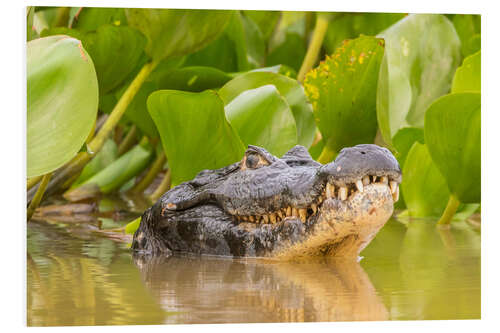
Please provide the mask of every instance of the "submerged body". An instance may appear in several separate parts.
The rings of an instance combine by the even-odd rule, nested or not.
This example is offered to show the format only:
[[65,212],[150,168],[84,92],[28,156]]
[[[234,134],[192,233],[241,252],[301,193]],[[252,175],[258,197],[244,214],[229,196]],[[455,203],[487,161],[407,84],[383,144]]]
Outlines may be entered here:
[[322,255],[331,256],[356,257],[392,215],[394,202],[398,200],[401,172],[398,163],[389,150],[375,145],[360,145],[343,149],[334,162],[323,165],[313,160],[303,146],[296,146],[279,159],[262,148],[250,145],[241,161],[220,169],[202,171],[191,181],[179,185],[164,194],[157,203],[145,212],[133,239],[132,248],[136,251],[153,254],[168,254],[175,252],[231,256],[290,258]]

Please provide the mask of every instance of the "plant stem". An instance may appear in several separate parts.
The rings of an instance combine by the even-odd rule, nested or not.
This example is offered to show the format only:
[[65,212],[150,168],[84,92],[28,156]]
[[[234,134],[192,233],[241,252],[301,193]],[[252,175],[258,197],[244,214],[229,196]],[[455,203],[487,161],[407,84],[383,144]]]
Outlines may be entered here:
[[443,213],[441,217],[437,223],[439,225],[449,225],[460,203],[460,202],[456,196],[450,193],[450,197],[444,212]]
[[133,125],[125,137],[121,142],[118,148],[118,156],[120,156],[130,149],[132,147],[136,140],[136,136],[137,130],[136,125]]
[[41,180],[40,184],[35,195],[33,199],[29,205],[27,211],[27,220],[29,221],[31,218],[35,210],[38,206],[40,203],[47,186],[52,175],[52,173],[48,173],[43,176]]
[[126,90],[117,103],[106,121],[100,130],[94,138],[89,144],[89,148],[94,152],[98,152],[102,147],[104,143],[121,118],[138,91],[146,79],[159,62],[150,62],[145,64]]
[[326,15],[317,14],[316,23],[311,40],[304,59],[298,74],[297,79],[299,82],[303,82],[305,76],[313,67],[319,54],[328,26],[329,21]]
[[330,149],[328,145],[326,143],[317,161],[320,163],[324,164],[328,163],[332,161],[336,155],[336,152]]
[[150,197],[153,202],[156,202],[161,195],[170,189],[171,183],[171,169],[169,168],[166,173],[160,184]]
[[134,193],[140,193],[144,191],[154,180],[157,174],[161,171],[166,160],[165,152],[164,154],[163,150],[157,157],[146,174],[130,191]]
[[[104,123],[95,137],[87,145],[88,149],[91,153],[87,152],[78,154],[63,168],[56,174],[48,186],[47,191],[48,195],[55,193],[64,184],[68,187],[67,180],[80,172],[84,167],[100,150],[116,125],[126,110],[132,100],[148,76],[154,69],[158,65],[158,61],[146,63],[131,83],[115,106],[111,113]],[[28,202],[31,201],[30,197],[33,193],[28,193]]]
[[39,183],[42,178],[42,176],[37,176],[35,177],[29,178],[27,181],[27,190],[31,189],[34,186]]

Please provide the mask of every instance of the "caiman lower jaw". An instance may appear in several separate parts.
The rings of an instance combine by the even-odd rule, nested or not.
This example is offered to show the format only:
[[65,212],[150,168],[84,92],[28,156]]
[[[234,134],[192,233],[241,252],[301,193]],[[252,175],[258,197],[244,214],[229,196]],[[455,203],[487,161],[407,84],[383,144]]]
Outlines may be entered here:
[[299,241],[291,242],[286,241],[273,252],[272,256],[283,259],[294,259],[302,257],[321,256],[350,257],[357,257],[361,251],[365,248],[392,215],[395,195],[389,186],[379,182],[366,185],[363,192],[357,191],[345,200],[334,197],[324,200],[316,218],[312,220],[306,236]]
[[276,211],[263,215],[245,215],[247,216],[234,215],[233,217],[236,223],[243,223],[248,222],[258,224],[275,224],[288,219],[299,219],[304,223],[316,218],[320,215],[324,202],[329,199],[336,199],[341,202],[348,203],[358,194],[362,194],[367,186],[375,184],[385,185],[389,190],[392,196],[393,202],[390,204],[399,200],[399,185],[397,181],[392,180],[387,176],[381,176],[367,175],[353,183],[340,186],[335,186],[333,181],[328,181],[324,187],[320,195],[312,202],[303,207],[296,207],[288,206]]

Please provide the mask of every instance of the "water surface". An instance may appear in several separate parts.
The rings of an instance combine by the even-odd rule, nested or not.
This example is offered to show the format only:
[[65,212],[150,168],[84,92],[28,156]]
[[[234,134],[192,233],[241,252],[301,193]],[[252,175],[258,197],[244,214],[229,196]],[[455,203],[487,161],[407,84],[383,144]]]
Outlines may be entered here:
[[28,223],[27,298],[27,321],[30,326],[77,325],[225,323],[380,320],[460,319],[480,319],[480,231],[465,222],[455,222],[450,230],[436,230],[435,221],[423,220],[406,223],[390,220],[368,247],[363,252],[359,263],[317,259],[298,262],[279,262],[266,260],[187,256],[177,256],[151,260],[132,256],[125,241],[107,237],[95,232],[97,226],[88,222],[77,224],[34,222]]

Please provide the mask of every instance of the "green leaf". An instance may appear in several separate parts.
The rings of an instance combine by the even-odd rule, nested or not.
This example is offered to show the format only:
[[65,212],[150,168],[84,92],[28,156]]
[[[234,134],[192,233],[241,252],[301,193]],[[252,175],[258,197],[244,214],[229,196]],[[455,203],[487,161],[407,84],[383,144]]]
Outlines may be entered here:
[[311,106],[307,100],[303,87],[297,81],[276,73],[268,72],[253,71],[239,76],[228,82],[219,90],[219,94],[226,106],[236,97],[246,90],[252,89],[271,84],[275,86],[279,92],[285,99],[289,106],[295,119],[297,131],[297,143],[308,148],[312,144],[316,130]]
[[88,33],[83,41],[85,47],[93,59],[97,73],[100,91],[103,94],[110,91],[115,88],[127,78],[138,64],[144,51],[146,40],[137,30],[127,27],[118,27],[111,25],[103,25],[98,28],[96,32],[92,33]]
[[245,42],[247,53],[247,57],[249,64],[253,67],[263,67],[265,60],[266,46],[261,32],[258,26],[255,22],[243,15],[240,15],[244,31]]
[[429,153],[426,145],[416,141],[408,153],[403,169],[403,180],[401,184],[401,188],[409,214],[414,217],[424,217],[428,216],[439,217],[446,207],[450,193],[448,189],[446,181],[433,161]]
[[307,74],[304,83],[305,90],[312,104],[317,125],[327,146],[333,151],[338,152],[341,148],[363,143],[373,143],[377,130],[376,107],[376,90],[380,64],[384,54],[384,41],[373,37],[364,36],[353,40],[345,42],[343,46],[314,69]]
[[55,170],[73,158],[80,149],[90,132],[96,119],[98,102],[98,87],[96,73],[91,59],[79,40],[65,36],[53,36],[33,40],[27,43],[27,178],[38,176]]
[[138,218],[128,223],[125,228],[125,233],[130,234],[134,234],[137,229],[139,228],[141,220],[141,217],[138,217]]
[[191,179],[200,171],[204,169],[214,169],[229,165],[241,159],[244,153],[245,147],[235,131],[227,121],[225,116],[223,103],[219,96],[213,91],[208,91],[196,93],[168,90],[162,90],[152,93],[149,97],[147,103],[148,110],[158,129],[165,152],[169,159],[169,165],[172,171],[172,182],[174,186]]
[[481,92],[481,51],[476,53],[465,58],[462,66],[458,68],[455,74],[452,85],[452,93],[463,92]]
[[[144,133],[149,137],[152,138],[158,137],[158,132],[154,123],[147,109],[147,99],[151,93],[159,89],[155,82],[145,82],[141,87],[130,103],[125,112],[124,117],[129,120],[133,123]],[[118,98],[122,95],[126,88],[125,86],[120,92],[117,97]]]
[[456,195],[461,202],[468,203],[479,203],[481,199],[481,93],[454,93],[442,97],[435,101],[428,109],[425,119],[425,141],[428,147],[431,157],[447,181],[450,192]]
[[267,41],[271,35],[280,17],[280,11],[262,11],[250,10],[246,10],[242,12],[244,16],[247,17],[257,24],[259,28],[264,39]]
[[158,80],[158,85],[159,89],[167,89],[188,91],[195,92],[200,92],[208,89],[212,89],[222,87],[227,82],[233,78],[230,75],[215,68],[198,66],[194,66],[192,67],[184,67],[179,69],[175,69],[168,72],[160,78]]
[[392,139],[399,129],[406,127],[412,127],[423,128],[425,111],[435,99],[449,91],[453,75],[460,61],[460,41],[453,26],[445,16],[432,14],[414,14],[401,20],[380,34],[386,43],[386,50],[380,74],[377,95],[377,117],[380,130],[384,139],[389,145],[393,144]]
[[464,57],[468,56],[478,51],[481,47],[480,35],[481,31],[481,15],[457,14],[453,16],[452,22],[461,41],[461,47],[462,53]]
[[323,44],[328,54],[334,53],[337,48],[341,46],[342,42],[347,39],[351,39],[356,38],[362,35],[374,36],[406,16],[406,14],[400,13],[336,13],[330,21]]
[[247,49],[245,31],[240,13],[235,11],[222,34],[213,42],[209,44],[204,48],[199,51],[188,56],[185,65],[188,66],[198,66],[213,67],[226,72],[246,71],[252,68],[248,60],[247,53]]
[[394,146],[396,150],[396,157],[399,163],[401,168],[403,168],[406,158],[410,149],[411,149],[415,142],[424,143],[424,131],[420,128],[409,127],[399,130],[393,139]]
[[196,51],[201,49],[216,38],[224,29],[231,17],[232,11],[214,10],[154,9],[134,8],[130,8],[125,10],[129,25],[136,28],[144,34],[148,40],[146,47],[146,53],[156,61],[177,56],[182,56]]
[[74,188],[81,184],[111,164],[118,156],[118,149],[116,144],[113,139],[108,139],[104,144],[101,150],[97,154],[84,168],[78,179],[72,184],[72,188]]
[[29,41],[37,37],[37,34],[35,28],[34,30],[33,18],[34,20],[35,7],[33,6],[29,6],[26,8],[27,14],[27,41]]
[[63,196],[70,201],[77,201],[97,196],[101,194],[107,194],[117,189],[121,186],[144,170],[148,165],[153,155],[153,151],[151,147],[147,145],[143,146],[137,145],[105,168],[87,180],[77,187],[66,192]]
[[113,8],[91,7],[82,7],[81,11],[78,14],[73,20],[72,27],[81,31],[82,32],[88,32],[95,31],[101,26],[107,24],[112,24],[116,26],[122,26],[127,25],[127,21],[124,10],[123,8]]
[[286,34],[284,41],[273,49],[268,55],[266,61],[266,65],[270,66],[278,64],[283,64],[288,66],[292,68],[298,72],[301,66],[307,50],[304,41],[303,37],[296,33],[290,32]]
[[297,144],[297,132],[294,118],[288,105],[285,100],[279,93],[275,86],[271,85],[266,85],[258,88],[245,91],[231,101],[225,108],[226,117],[238,134],[242,141],[246,144],[261,146],[276,156],[281,156]]

